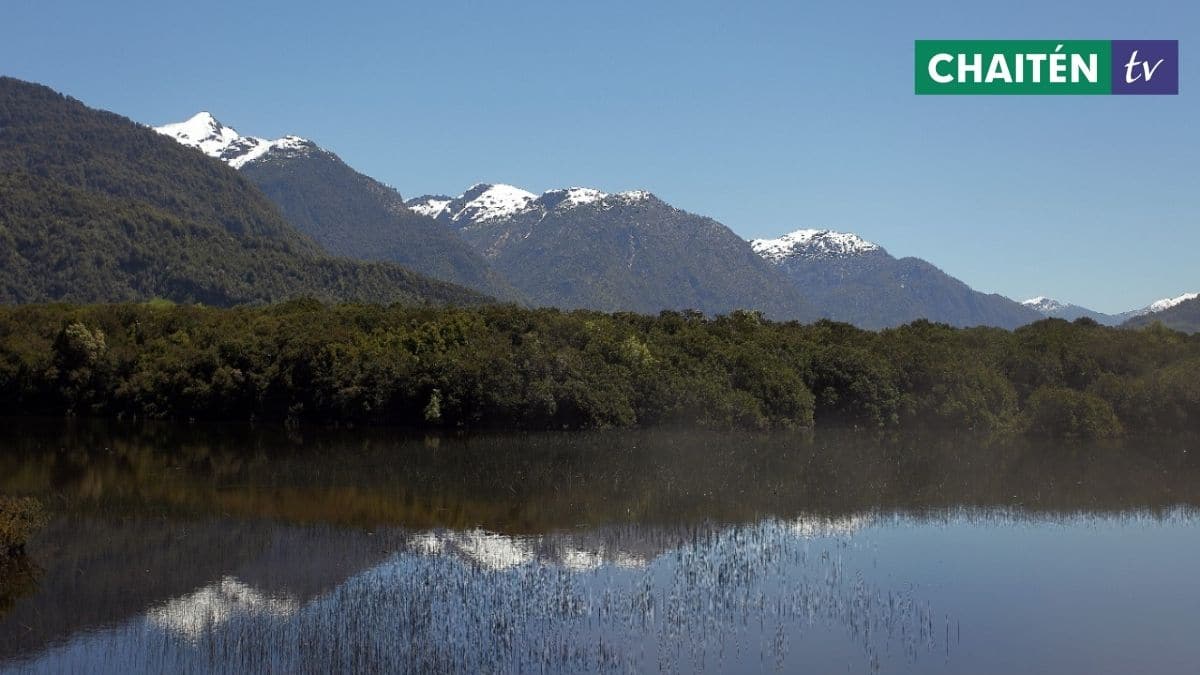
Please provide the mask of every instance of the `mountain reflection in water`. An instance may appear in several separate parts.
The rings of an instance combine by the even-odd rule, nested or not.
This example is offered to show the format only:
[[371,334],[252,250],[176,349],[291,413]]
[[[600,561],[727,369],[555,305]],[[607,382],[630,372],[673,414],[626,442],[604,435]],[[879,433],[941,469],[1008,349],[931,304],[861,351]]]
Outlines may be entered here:
[[1100,446],[1056,446],[955,438],[884,438],[852,433],[758,435],[687,432],[635,432],[395,438],[378,431],[290,436],[228,429],[118,428],[82,425],[65,429],[16,427],[0,440],[0,490],[46,498],[59,516],[30,546],[29,559],[41,570],[34,590],[18,595],[0,617],[0,669],[49,672],[442,671],[464,672],[693,671],[1010,672],[1014,670],[1191,672],[1200,656],[1194,641],[1200,595],[1190,577],[1200,559],[1195,507],[1200,498],[1196,455],[1183,439],[1130,442]]

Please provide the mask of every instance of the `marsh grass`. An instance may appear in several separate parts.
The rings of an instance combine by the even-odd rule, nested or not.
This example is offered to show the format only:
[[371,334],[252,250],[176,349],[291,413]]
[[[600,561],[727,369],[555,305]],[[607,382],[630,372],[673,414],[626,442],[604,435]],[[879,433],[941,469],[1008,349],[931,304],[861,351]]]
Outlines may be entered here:
[[43,504],[34,497],[20,497],[0,496],[0,558],[21,555],[30,536],[47,524],[48,518]]

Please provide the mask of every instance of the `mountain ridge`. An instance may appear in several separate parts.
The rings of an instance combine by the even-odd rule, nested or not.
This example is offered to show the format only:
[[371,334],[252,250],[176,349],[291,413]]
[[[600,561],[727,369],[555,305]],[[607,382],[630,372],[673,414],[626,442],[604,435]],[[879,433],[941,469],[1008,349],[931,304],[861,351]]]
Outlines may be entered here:
[[1108,314],[1070,303],[1057,300],[1044,296],[1039,296],[1023,301],[1022,304],[1035,310],[1047,317],[1071,320],[1083,317],[1090,318],[1104,325],[1116,326],[1143,316],[1155,314],[1172,308],[1180,304],[1200,297],[1199,293],[1185,293],[1178,296],[1160,299],[1140,308],[1115,314]]
[[816,316],[800,293],[757,256],[746,242],[716,220],[677,209],[644,189],[610,193],[593,188],[575,187],[548,190],[539,195],[505,184],[480,183],[453,198],[434,196],[406,202],[410,208],[427,209],[441,222],[457,231],[534,304],[571,308],[657,313],[662,310],[694,309],[710,314],[724,314],[740,309],[758,310],[770,317],[785,319],[810,319]]
[[778,237],[751,240],[751,247],[766,261],[780,269],[795,286],[802,291],[824,317],[871,329],[888,328],[922,319],[959,326],[987,325],[1014,328],[1041,318],[1037,313],[1001,295],[978,292],[928,262],[914,257],[896,258],[879,245],[854,234],[827,229],[799,229]]
[[0,248],[0,302],[102,302],[146,300],[160,296],[175,301],[225,305],[279,301],[303,295],[329,301],[480,303],[484,296],[453,285],[441,283],[394,265],[363,263],[332,257],[286,222],[268,198],[235,171],[115,113],[94,109],[45,86],[0,76],[0,240],[7,244]]
[[1184,294],[1188,297],[1155,312],[1142,314],[1131,318],[1121,325],[1130,328],[1138,328],[1152,325],[1157,323],[1172,329],[1190,333],[1200,333],[1200,295],[1192,294]]
[[271,199],[291,225],[310,236],[328,252],[357,260],[395,263],[431,277],[471,288],[499,299],[520,301],[520,294],[489,267],[486,261],[456,232],[405,206],[404,199],[395,189],[354,170],[332,152],[303,137],[291,135],[272,140],[242,135],[204,111],[183,122],[156,127],[155,131],[228,164],[250,180]]

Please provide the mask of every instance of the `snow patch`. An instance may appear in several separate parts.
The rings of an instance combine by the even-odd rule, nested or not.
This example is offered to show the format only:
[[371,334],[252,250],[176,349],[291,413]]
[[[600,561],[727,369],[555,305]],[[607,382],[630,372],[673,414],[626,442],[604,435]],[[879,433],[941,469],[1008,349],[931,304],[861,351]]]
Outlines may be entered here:
[[1044,314],[1062,310],[1067,308],[1068,304],[1043,296],[1038,296],[1024,301],[1021,304]]
[[528,212],[572,209],[583,206],[598,205],[602,208],[632,204],[652,198],[652,194],[644,190],[633,190],[610,194],[598,189],[578,186],[544,191],[540,196],[512,185],[480,183],[472,186],[456,198],[426,196],[406,202],[408,208],[428,216],[446,219],[459,224],[474,224],[500,220]]
[[477,184],[451,203],[451,220],[458,222],[464,220],[475,223],[491,221],[507,217],[524,210],[537,197],[532,193],[507,184]]
[[241,135],[234,129],[221,123],[207,111],[196,114],[186,121],[155,127],[156,132],[173,138],[181,144],[199,149],[209,156],[222,160],[237,170],[273,150],[302,151],[312,145],[308,139],[292,135],[273,140]]
[[407,204],[408,208],[417,213],[434,218],[439,217],[444,210],[448,207],[452,200],[448,198],[427,198],[415,200]]
[[566,188],[564,200],[560,204],[568,207],[594,203],[607,197],[607,194],[592,188],[576,187]]
[[1200,293],[1186,293],[1176,297],[1161,299],[1152,303],[1141,311],[1142,314],[1147,314],[1159,312],[1173,307],[1187,301],[1200,297]]
[[633,203],[650,199],[653,195],[649,192],[644,190],[631,190],[620,192],[613,196],[619,200],[626,203]]
[[792,257],[817,258],[846,257],[879,250],[878,246],[851,233],[846,233],[823,229],[800,229],[774,239],[757,239],[750,242],[753,250],[766,260],[777,263]]

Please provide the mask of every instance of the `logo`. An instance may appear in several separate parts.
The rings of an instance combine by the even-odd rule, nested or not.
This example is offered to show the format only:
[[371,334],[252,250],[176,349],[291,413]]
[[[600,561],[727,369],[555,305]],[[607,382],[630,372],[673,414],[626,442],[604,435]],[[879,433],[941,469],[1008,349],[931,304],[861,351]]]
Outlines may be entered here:
[[1178,40],[916,40],[915,45],[915,93],[919,95],[991,95],[995,94],[1042,95],[1178,95],[1179,70]]

